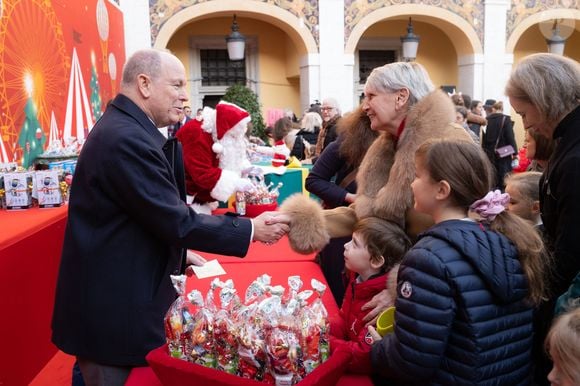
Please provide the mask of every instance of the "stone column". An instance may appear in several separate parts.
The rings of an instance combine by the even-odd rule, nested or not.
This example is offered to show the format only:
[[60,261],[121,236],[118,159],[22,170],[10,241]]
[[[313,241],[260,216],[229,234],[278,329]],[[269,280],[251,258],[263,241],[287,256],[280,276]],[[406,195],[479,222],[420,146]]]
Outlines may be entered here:
[[472,54],[468,55],[465,55],[458,57],[458,90],[470,95],[475,100],[483,100],[484,96],[483,87],[483,78],[484,56],[480,54]]
[[[309,107],[315,100],[321,101],[320,90],[320,71],[319,54],[309,54],[304,56],[300,60],[300,104],[301,108],[300,115],[301,116],[303,111]],[[299,115],[297,111],[297,116]]]
[[351,110],[353,103],[353,73],[354,59],[346,57],[344,53],[344,2],[339,0],[319,0],[319,6],[320,18],[319,25],[320,47],[320,94],[321,100],[328,97],[333,97],[338,101],[343,112]]
[[504,89],[512,67],[513,61],[513,55],[506,53],[506,32],[507,12],[511,4],[510,0],[485,0],[484,4],[485,20],[483,82],[483,95],[482,100],[489,99],[504,100],[504,112],[509,110],[509,106],[507,106],[507,99],[504,94]]

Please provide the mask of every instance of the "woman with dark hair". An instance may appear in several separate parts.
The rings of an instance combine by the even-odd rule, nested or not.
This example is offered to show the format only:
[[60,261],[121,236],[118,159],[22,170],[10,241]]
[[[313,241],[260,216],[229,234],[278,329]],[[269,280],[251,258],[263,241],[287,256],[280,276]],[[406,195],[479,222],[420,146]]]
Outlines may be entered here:
[[[359,107],[339,120],[337,124],[338,139],[327,146],[313,167],[306,180],[306,189],[310,192],[321,198],[326,208],[335,208],[339,206],[347,206],[354,202],[356,190],[356,175],[360,164],[366,152],[379,134],[370,128],[370,120],[360,105]],[[340,258],[344,251],[344,244],[352,238],[348,236],[333,239],[318,255],[319,263],[331,290],[338,305],[342,303],[345,287],[343,274],[344,268],[344,260]]]
[[537,130],[529,129],[525,131],[524,145],[523,146],[526,150],[526,156],[529,160],[533,160],[527,169],[529,171],[535,171],[542,172],[544,171],[553,152],[554,148],[553,140],[541,134]]
[[510,144],[515,152],[517,148],[514,136],[513,123],[510,116],[503,114],[503,102],[499,101],[492,106],[492,113],[487,118],[487,127],[482,139],[482,146],[484,150],[495,169],[495,186],[499,189],[504,190],[504,179],[506,174],[512,171],[512,160],[517,154],[502,156],[498,155],[496,150]]

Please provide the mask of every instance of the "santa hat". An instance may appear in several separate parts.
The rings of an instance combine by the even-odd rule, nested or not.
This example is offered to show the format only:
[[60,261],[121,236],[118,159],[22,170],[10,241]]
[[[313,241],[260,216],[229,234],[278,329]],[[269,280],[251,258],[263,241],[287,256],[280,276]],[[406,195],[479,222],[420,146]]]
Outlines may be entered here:
[[236,105],[228,102],[220,101],[217,105],[215,110],[207,107],[205,107],[202,114],[203,120],[202,129],[207,132],[212,134],[214,142],[212,149],[215,153],[220,153],[224,150],[220,140],[228,133],[235,133],[241,136],[245,134],[246,128],[251,119],[250,115],[247,111]]

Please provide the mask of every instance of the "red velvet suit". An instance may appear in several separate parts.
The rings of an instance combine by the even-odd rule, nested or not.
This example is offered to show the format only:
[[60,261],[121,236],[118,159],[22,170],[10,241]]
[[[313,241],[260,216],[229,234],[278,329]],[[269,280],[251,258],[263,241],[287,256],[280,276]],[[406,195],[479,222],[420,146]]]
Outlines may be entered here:
[[213,141],[211,134],[204,131],[201,126],[202,122],[194,119],[189,121],[178,131],[176,136],[182,144],[186,174],[186,185],[187,195],[196,195],[195,202],[204,203],[217,201],[209,194],[216,185],[222,174],[222,170],[219,166],[219,161],[212,149]]
[[372,372],[371,367],[370,356],[371,344],[365,342],[365,337],[367,333],[367,329],[363,320],[364,316],[368,313],[368,310],[361,311],[361,307],[369,301],[386,287],[387,275],[385,274],[375,277],[361,283],[356,283],[357,274],[351,273],[350,280],[345,292],[345,296],[343,302],[339,315],[330,318],[331,328],[330,346],[332,351],[336,350],[340,346],[345,346],[352,352],[352,358],[348,368],[348,372],[356,373],[369,374]]

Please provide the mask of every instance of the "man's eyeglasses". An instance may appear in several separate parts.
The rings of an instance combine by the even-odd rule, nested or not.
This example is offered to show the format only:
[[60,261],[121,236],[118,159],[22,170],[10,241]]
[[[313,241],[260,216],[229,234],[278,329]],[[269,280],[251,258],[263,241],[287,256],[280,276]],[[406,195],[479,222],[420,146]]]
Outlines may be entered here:
[[321,107],[321,111],[329,111],[334,110],[334,107]]

